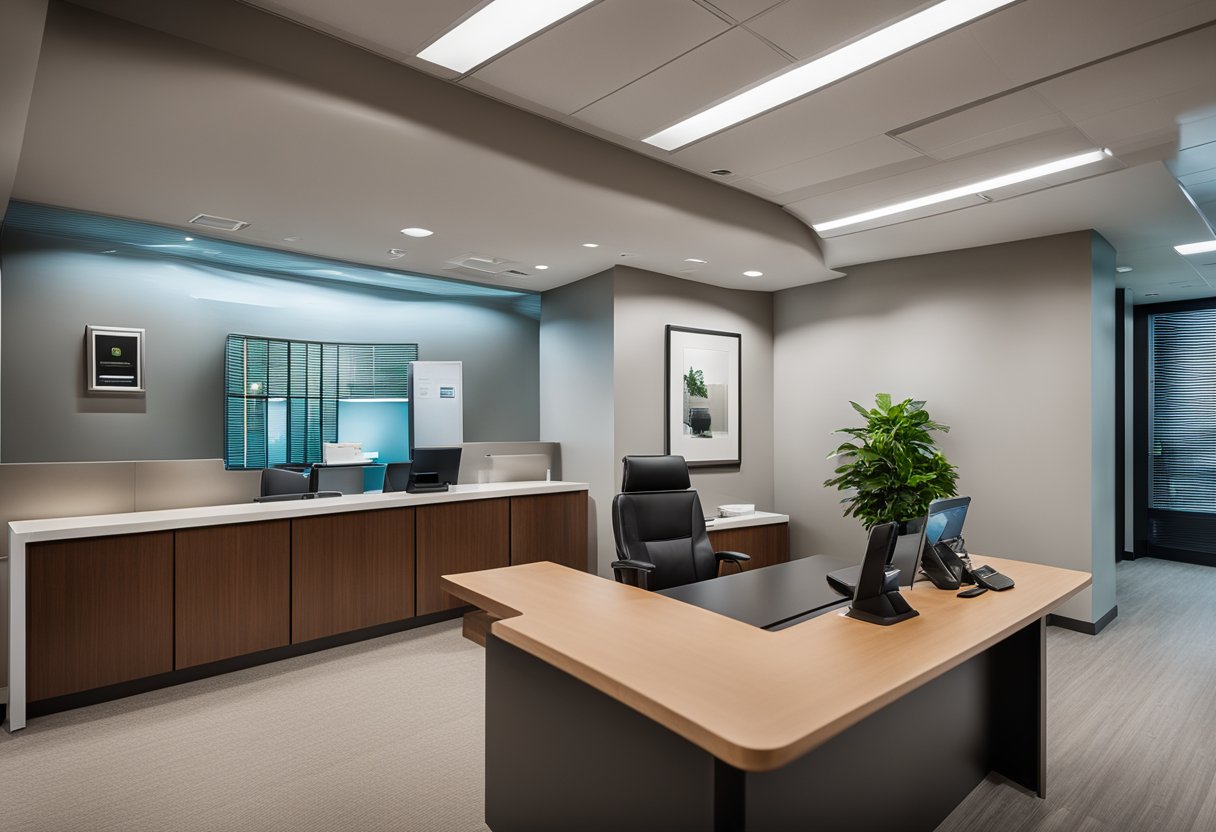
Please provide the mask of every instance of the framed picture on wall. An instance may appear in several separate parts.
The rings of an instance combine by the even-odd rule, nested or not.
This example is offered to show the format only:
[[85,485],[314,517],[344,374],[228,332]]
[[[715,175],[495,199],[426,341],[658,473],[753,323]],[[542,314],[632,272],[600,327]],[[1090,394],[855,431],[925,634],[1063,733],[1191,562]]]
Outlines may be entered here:
[[665,414],[665,453],[683,455],[690,467],[738,465],[741,461],[740,334],[666,325]]
[[88,325],[86,329],[86,368],[87,390],[91,393],[146,393],[144,379],[144,329]]

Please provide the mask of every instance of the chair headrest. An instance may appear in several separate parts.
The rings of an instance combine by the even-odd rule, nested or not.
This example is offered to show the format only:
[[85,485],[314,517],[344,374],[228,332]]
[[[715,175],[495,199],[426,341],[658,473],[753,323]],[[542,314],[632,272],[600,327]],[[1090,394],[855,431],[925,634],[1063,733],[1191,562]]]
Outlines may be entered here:
[[686,461],[682,456],[671,455],[640,456],[636,455],[623,457],[623,477],[621,490],[623,493],[686,490],[690,488],[690,479]]

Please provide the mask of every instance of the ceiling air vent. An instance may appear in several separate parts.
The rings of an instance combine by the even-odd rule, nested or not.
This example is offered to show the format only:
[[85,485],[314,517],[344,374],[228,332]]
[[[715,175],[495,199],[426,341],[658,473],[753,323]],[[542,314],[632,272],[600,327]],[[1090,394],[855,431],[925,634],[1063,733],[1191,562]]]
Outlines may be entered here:
[[528,276],[528,274],[516,268],[522,264],[507,259],[475,254],[467,254],[445,261],[452,268],[482,275],[492,275],[509,274],[519,276]]
[[226,231],[238,231],[247,227],[251,224],[244,221],[225,218],[204,214],[199,214],[189,221],[192,224],[199,225],[207,228]]

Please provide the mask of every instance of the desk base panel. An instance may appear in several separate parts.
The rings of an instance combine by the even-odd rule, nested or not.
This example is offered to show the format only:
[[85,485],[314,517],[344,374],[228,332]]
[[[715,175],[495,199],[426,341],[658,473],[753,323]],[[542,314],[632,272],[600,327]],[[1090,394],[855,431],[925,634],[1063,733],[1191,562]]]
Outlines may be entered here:
[[893,702],[792,763],[770,772],[749,772],[736,769],[648,718],[539,659],[491,635],[487,641],[486,768],[486,822],[494,832],[546,832],[550,830],[685,830],[692,832],[788,832],[792,829],[840,829],[911,832],[934,829],[991,770],[1035,792],[1043,794],[1045,737],[1043,621],[1037,621],[979,655]]

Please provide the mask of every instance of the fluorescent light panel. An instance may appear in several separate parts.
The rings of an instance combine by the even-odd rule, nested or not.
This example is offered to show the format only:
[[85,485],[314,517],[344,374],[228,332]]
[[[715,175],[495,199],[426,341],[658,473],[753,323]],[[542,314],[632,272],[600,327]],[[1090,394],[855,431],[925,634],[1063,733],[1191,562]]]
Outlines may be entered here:
[[815,60],[796,67],[642,140],[664,150],[671,151],[817,90],[943,33],[1011,3],[1017,0],[946,0],[910,16]]
[[1111,156],[1108,150],[1095,150],[967,185],[826,222],[811,224],[817,232],[824,232],[929,206],[967,196],[974,195],[1101,161]]
[[1216,250],[1216,241],[1208,241],[1175,246],[1175,250],[1182,255],[1188,255],[1212,252]]
[[420,52],[418,57],[461,73],[466,72],[504,51],[528,37],[590,4],[593,0],[494,0]]

